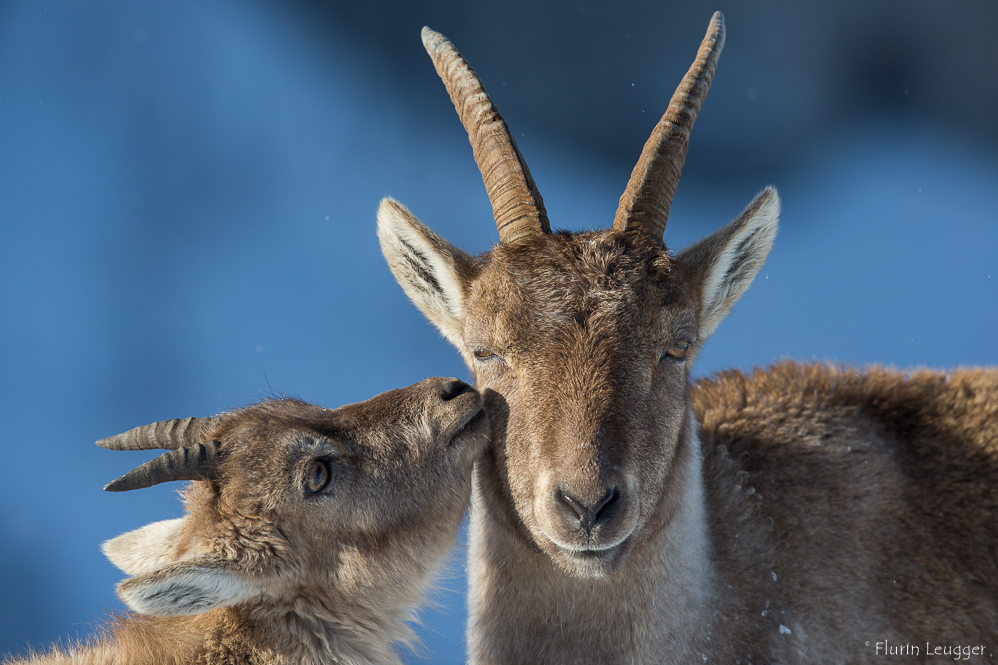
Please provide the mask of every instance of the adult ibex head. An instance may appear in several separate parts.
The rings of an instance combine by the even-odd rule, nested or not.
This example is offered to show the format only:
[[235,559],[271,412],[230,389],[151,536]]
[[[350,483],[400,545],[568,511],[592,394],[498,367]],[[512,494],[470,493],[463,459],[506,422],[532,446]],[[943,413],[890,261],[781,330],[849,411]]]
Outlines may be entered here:
[[[489,513],[520,541],[545,553],[560,569],[574,576],[602,578],[675,518],[698,455],[684,436],[693,426],[687,388],[692,361],[700,347],[755,277],[771,248],[777,227],[779,200],[774,189],[765,189],[737,219],[706,239],[673,256],[663,244],[663,233],[688,147],[690,131],[709,87],[724,40],[723,16],[714,14],[697,56],[645,146],[622,196],[611,229],[593,232],[552,232],[540,194],[512,135],[471,67],[444,36],[424,27],[424,43],[466,129],[493,208],[501,243],[476,258],[442,240],[395,200],[384,199],[378,213],[378,232],[385,257],[405,292],[464,356],[492,413],[492,451],[477,473],[479,495]],[[473,525],[473,548],[480,543]]]

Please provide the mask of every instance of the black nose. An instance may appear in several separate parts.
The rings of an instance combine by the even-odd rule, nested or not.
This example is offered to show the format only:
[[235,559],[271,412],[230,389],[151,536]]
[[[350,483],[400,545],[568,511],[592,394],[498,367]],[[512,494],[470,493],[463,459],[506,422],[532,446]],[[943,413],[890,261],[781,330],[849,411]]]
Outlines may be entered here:
[[588,503],[563,490],[557,492],[557,496],[561,503],[571,509],[572,514],[576,516],[582,529],[589,531],[600,521],[604,521],[612,516],[613,509],[620,496],[620,492],[616,487],[612,487],[599,499],[592,503]]
[[462,381],[455,379],[451,379],[443,384],[440,389],[440,396],[442,400],[449,401],[465,393],[473,391],[473,389],[470,385]]

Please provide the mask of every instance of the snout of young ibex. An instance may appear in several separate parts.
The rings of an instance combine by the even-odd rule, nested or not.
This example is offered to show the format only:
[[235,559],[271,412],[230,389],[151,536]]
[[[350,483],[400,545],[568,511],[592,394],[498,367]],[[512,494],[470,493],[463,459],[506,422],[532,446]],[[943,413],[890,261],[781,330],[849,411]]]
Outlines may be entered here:
[[[913,376],[789,364],[749,379],[735,374],[695,389],[691,364],[705,341],[755,278],[773,245],[781,205],[774,189],[766,188],[728,226],[674,255],[664,246],[663,234],[695,121],[710,85],[725,38],[723,17],[715,13],[693,64],[641,152],[609,230],[553,233],[539,191],[509,130],[471,67],[444,37],[424,27],[422,39],[468,133],[492,206],[501,242],[478,258],[452,246],[396,201],[385,199],[378,212],[378,234],[389,266],[407,294],[466,359],[491,415],[491,445],[475,471],[469,557],[469,650],[472,663],[747,663],[878,662],[877,642],[998,645],[998,501],[998,372]],[[954,545],[951,525],[973,533]]]
[[97,442],[113,450],[167,449],[171,450],[107,485],[109,491],[132,490],[171,480],[194,480],[184,492],[185,517],[151,524],[106,542],[105,554],[130,577],[118,586],[118,595],[133,612],[114,618],[91,643],[9,664],[71,663],[251,665],[401,662],[392,646],[413,641],[413,634],[407,623],[451,549],[470,494],[472,464],[485,446],[488,423],[478,391],[455,379],[434,378],[332,411],[292,399],[271,400],[211,418],[164,421]]

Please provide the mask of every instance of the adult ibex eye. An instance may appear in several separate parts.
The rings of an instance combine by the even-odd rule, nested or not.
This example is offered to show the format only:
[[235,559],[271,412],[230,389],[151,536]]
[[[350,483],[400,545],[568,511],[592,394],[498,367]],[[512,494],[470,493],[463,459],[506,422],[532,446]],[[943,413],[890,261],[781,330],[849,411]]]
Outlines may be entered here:
[[472,352],[476,360],[483,361],[491,360],[497,357],[495,353],[485,349],[477,349]]
[[328,462],[321,459],[317,459],[312,461],[307,469],[305,477],[305,485],[308,492],[313,494],[319,492],[326,487],[330,479],[330,474]]
[[680,342],[667,349],[665,353],[665,356],[673,360],[683,360],[687,353],[690,343],[688,342]]

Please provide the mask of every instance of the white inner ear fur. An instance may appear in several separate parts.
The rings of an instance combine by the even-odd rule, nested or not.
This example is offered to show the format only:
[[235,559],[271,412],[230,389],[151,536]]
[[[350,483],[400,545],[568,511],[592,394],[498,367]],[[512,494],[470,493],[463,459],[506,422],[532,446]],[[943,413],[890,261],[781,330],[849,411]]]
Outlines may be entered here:
[[[701,340],[706,339],[712,333],[734,304],[747,290],[763,265],[771,250],[778,228],[780,201],[775,188],[767,187],[746,208],[736,219],[716,233],[697,244],[715,243],[719,246],[709,248],[714,258],[701,282],[702,307],[700,329]],[[685,249],[680,258],[687,254]]]
[[395,277],[411,300],[438,328],[451,343],[462,349],[462,325],[464,292],[455,265],[455,257],[462,252],[445,241],[420,222],[409,210],[391,198],[384,198],[380,204],[377,215],[379,239],[383,253]]
[[176,544],[185,518],[176,518],[152,523],[104,542],[101,547],[102,551],[114,565],[129,575],[138,575],[157,570],[177,561]]
[[118,595],[129,608],[139,613],[163,616],[191,615],[203,613],[218,608],[236,605],[249,600],[261,594],[261,588],[236,574],[216,565],[199,565],[191,563],[179,563],[161,570],[129,579],[118,585]]

